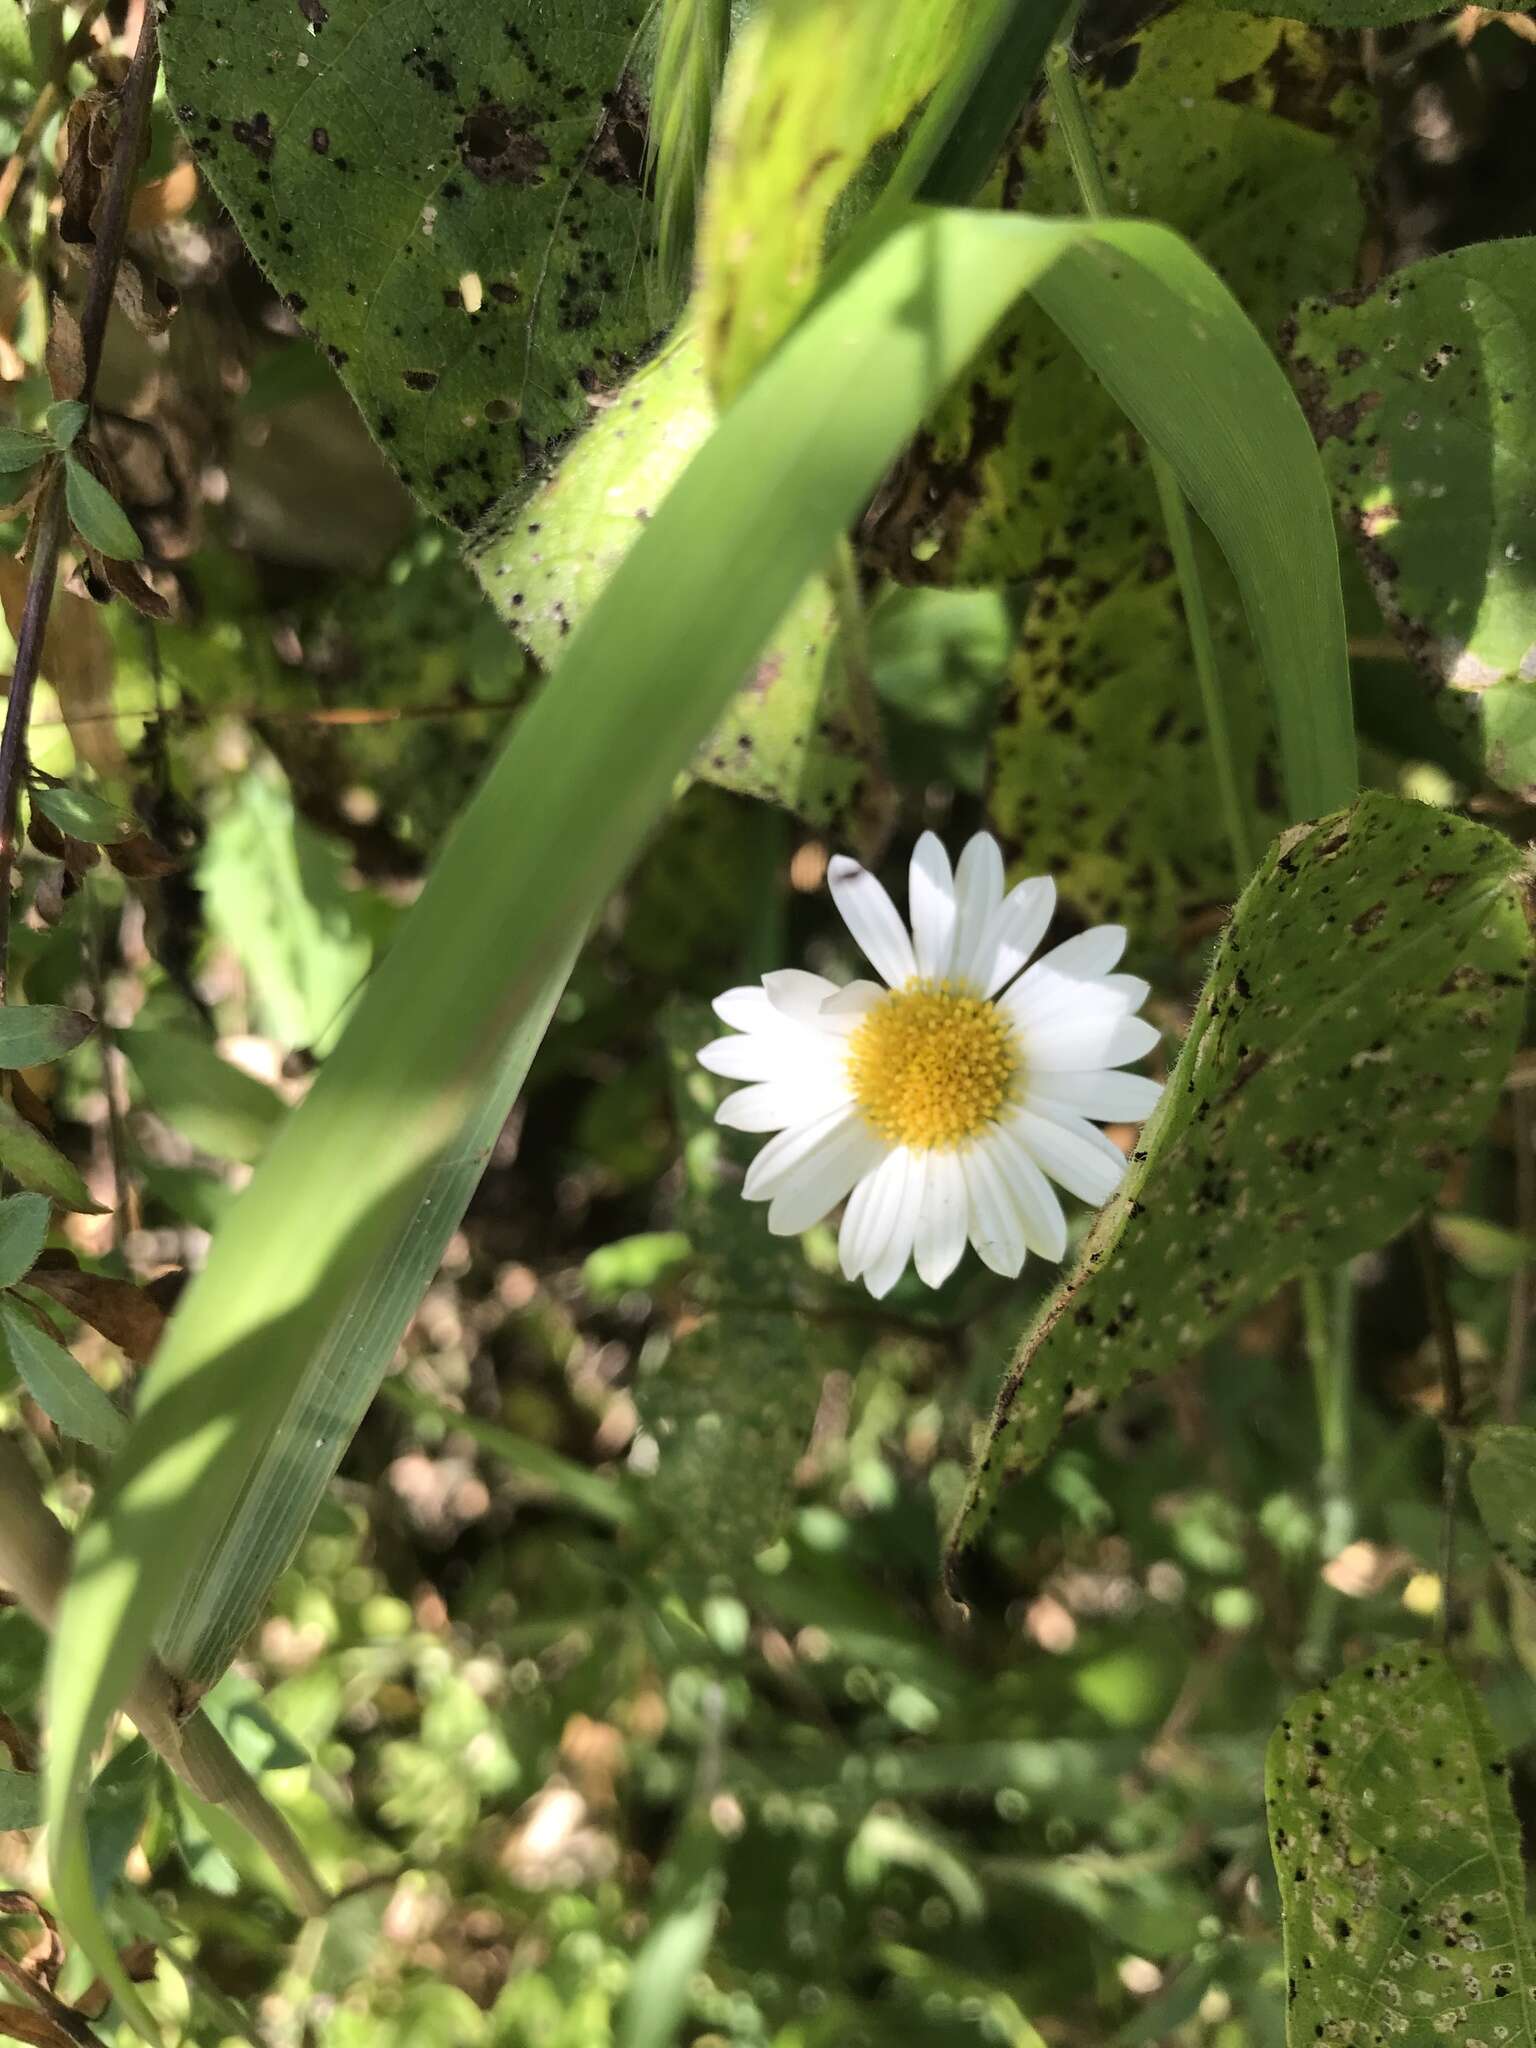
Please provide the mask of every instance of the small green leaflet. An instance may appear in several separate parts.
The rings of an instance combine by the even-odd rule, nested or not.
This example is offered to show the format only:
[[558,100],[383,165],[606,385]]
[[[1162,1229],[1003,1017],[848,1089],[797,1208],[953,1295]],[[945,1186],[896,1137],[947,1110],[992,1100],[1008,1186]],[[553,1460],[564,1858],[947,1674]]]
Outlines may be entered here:
[[66,499],[70,520],[84,541],[104,556],[115,560],[136,561],[142,558],[142,545],[131,523],[108,491],[76,457],[67,454],[64,459],[66,478]]
[[1479,1514],[1496,1555],[1521,1577],[1536,1585],[1536,1432],[1527,1427],[1488,1425],[1477,1432],[1475,1452],[1468,1481]]
[[56,447],[61,450],[68,450],[78,437],[89,417],[89,407],[80,400],[59,400],[47,408],[45,420],[48,433]]
[[133,1028],[116,1034],[116,1041],[129,1060],[152,1109],[203,1152],[251,1164],[260,1156],[286,1115],[285,1105],[268,1087],[221,1058],[212,1045],[183,1033]]
[[1502,1759],[1480,1698],[1439,1653],[1411,1644],[1397,1647],[1295,1700],[1269,1745],[1265,1777],[1270,1839],[1279,1886],[1287,1968],[1287,2048],[1370,2048],[1374,2043],[1531,2046],[1536,1974],[1528,1930],[1520,1839]]
[[0,474],[25,471],[33,467],[46,456],[53,452],[53,445],[47,436],[10,426],[2,426],[0,430]]
[[80,1173],[38,1130],[5,1101],[0,1098],[0,1166],[25,1187],[49,1196],[63,1207],[83,1213],[104,1214],[102,1206],[93,1200]]
[[11,1004],[0,1007],[0,1069],[15,1069],[45,1064],[57,1060],[80,1045],[95,1029],[94,1021],[85,1014],[64,1006],[49,1004],[25,1005]]
[[1521,899],[1521,853],[1499,834],[1419,804],[1372,792],[1347,811],[1280,836],[1243,893],[1222,935],[1189,1037],[1121,1190],[1089,1231],[1077,1269],[1053,1297],[1011,1363],[953,1538],[947,1571],[955,1588],[1009,1470],[1034,1466],[1054,1442],[1070,1400],[1097,1405],[1198,1350],[1300,1270],[1329,1265],[1386,1241],[1412,1217],[1489,1115],[1519,1036],[1529,959],[1529,933]]
[[43,1781],[39,1774],[0,1768],[0,1831],[24,1830],[37,1826],[41,1819]]
[[54,1339],[44,1334],[27,1313],[9,1300],[0,1300],[0,1331],[19,1378],[33,1398],[62,1432],[105,1452],[116,1451],[127,1436],[127,1419],[72,1355]]
[[9,1195],[0,1201],[0,1287],[10,1287],[23,1278],[37,1261],[47,1237],[52,1206],[45,1196],[34,1193]]
[[132,835],[138,828],[136,822],[119,808],[93,793],[66,786],[39,786],[32,789],[30,799],[33,805],[64,834],[88,843],[106,845],[115,844]]

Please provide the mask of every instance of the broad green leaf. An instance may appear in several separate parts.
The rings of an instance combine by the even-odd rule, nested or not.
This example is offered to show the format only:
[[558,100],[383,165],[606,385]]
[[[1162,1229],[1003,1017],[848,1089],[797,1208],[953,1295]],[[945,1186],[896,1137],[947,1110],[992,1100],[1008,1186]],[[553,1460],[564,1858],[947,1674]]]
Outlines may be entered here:
[[212,1155],[249,1163],[261,1157],[288,1114],[284,1103],[269,1087],[222,1058],[211,1044],[179,1031],[139,1027],[115,1033],[115,1041],[129,1061],[151,1108],[199,1149]]
[[220,934],[246,967],[261,1028],[281,1044],[328,1053],[337,1038],[347,1010],[370,966],[373,947],[358,918],[359,897],[343,885],[346,852],[296,815],[287,785],[254,771],[241,778],[226,809],[215,819],[197,866],[211,929]]
[[1496,1555],[1524,1579],[1536,1584],[1536,1431],[1521,1426],[1487,1425],[1476,1433],[1476,1451],[1469,1472],[1469,1484],[1480,1517]]
[[30,802],[62,832],[88,843],[107,845],[118,843],[139,829],[137,822],[116,806],[90,792],[63,786],[41,786],[32,788]]
[[118,1407],[63,1346],[43,1332],[26,1312],[8,1300],[0,1301],[0,1334],[20,1380],[34,1399],[61,1431],[102,1451],[115,1452],[127,1438],[128,1424]]
[[103,1213],[101,1206],[91,1197],[82,1176],[69,1160],[9,1103],[0,1098],[0,1166],[24,1187],[48,1196],[64,1208],[91,1214]]
[[1055,1439],[1070,1402],[1096,1406],[1197,1351],[1299,1271],[1334,1264],[1384,1242],[1409,1220],[1489,1114],[1519,1036],[1530,951],[1517,850],[1498,834],[1403,799],[1369,793],[1350,811],[1283,835],[1270,849],[1223,931],[1189,1036],[1120,1192],[1094,1223],[1073,1276],[1055,1293],[1008,1370],[952,1541],[948,1572],[957,1585],[1009,1471],[1036,1465]]
[[[1211,802],[1208,739],[1179,591],[1152,473],[1112,403],[1038,310],[1027,309],[936,427],[935,471],[949,470],[943,533],[954,558],[897,566],[897,574],[1030,577],[1032,591],[1011,670],[1011,704],[993,728],[988,818],[1018,869],[1049,872],[1080,917],[1126,921],[1145,943],[1175,947],[1191,914],[1231,895],[1231,851],[1219,808]],[[1335,55],[1307,30],[1194,6],[1176,8],[1103,57],[1083,86],[1083,103],[1113,206],[1163,220],[1190,234],[1264,334],[1273,334],[1298,295],[1351,284],[1365,218],[1348,145],[1363,116],[1333,82]],[[1238,781],[1251,817],[1263,809],[1274,732],[1240,610],[1219,560],[1200,550]],[[1040,118],[1028,125],[1000,182],[1011,202],[1046,211],[1078,212],[1083,206],[1059,127]]]
[[898,130],[953,63],[957,48],[993,11],[986,0],[774,0],[768,0],[734,43],[719,108],[698,248],[696,309],[711,388],[722,401],[731,398],[794,323],[817,289],[829,216],[878,143]]
[[[351,1418],[384,1368],[419,1291],[474,1181],[490,1115],[520,1053],[529,1057],[581,933],[665,804],[675,781],[797,589],[815,572],[891,461],[1019,292],[1065,277],[1054,302],[1141,427],[1164,447],[1195,502],[1243,568],[1274,683],[1341,775],[1332,745],[1343,656],[1331,520],[1307,429],[1265,347],[1186,245],[1157,227],[915,213],[779,348],[695,457],[566,648],[561,687],[538,693],[465,814],[312,1089],[277,1137],[180,1303],[144,1383],[130,1440],[105,1475],[79,1533],[50,1663],[50,1853],[60,1907],[98,1968],[125,1990],[84,1874],[77,1823],[86,1763],[97,1736],[234,1501],[261,1523],[275,1488],[256,1477],[268,1461],[280,1472],[296,1444],[295,1404],[342,1359]],[[293,1501],[272,1514],[271,1556],[284,1558],[304,1523]],[[315,1463],[328,1473],[345,1440],[322,1432]],[[402,1291],[367,1325],[362,1314],[399,1274]],[[271,1582],[251,1570],[251,1599]]]
[[[474,548],[474,561],[486,590],[517,637],[546,669],[557,665],[566,638],[588,611],[662,499],[716,425],[696,341],[689,333],[634,376],[563,460],[556,475],[499,533],[492,529]],[[837,622],[831,590],[817,577],[803,587],[754,662],[726,714],[694,758],[693,771],[706,782],[779,803],[855,845],[870,837],[876,734],[872,733],[849,686],[837,646]]]
[[648,107],[639,83],[641,0],[548,0],[536,10],[477,0],[329,0],[325,10],[181,0],[162,25],[169,96],[197,159],[290,308],[326,350],[403,480],[429,508],[461,530],[476,524],[588,416],[588,395],[609,389],[670,311],[649,301],[643,256],[651,225],[642,185]]
[[89,546],[111,559],[136,561],[142,558],[142,544],[130,521],[108,491],[76,457],[67,454],[64,458],[67,509],[71,523]]
[[[1286,0],[1284,15],[1288,18],[1314,23],[1331,31],[1355,28],[1383,29],[1409,22],[1425,20],[1443,11],[1426,0]],[[1492,0],[1488,12],[1517,11],[1520,0]],[[1216,0],[1219,5],[1228,5],[1230,0]]]
[[1529,337],[1536,314],[1536,237],[1479,244],[1393,273],[1372,291],[1331,304],[1309,301],[1299,309],[1290,343],[1292,368],[1340,511],[1385,614],[1430,686],[1444,695],[1450,714],[1479,721],[1489,772],[1506,788],[1528,795],[1536,788],[1536,400],[1530,374]]
[[51,1217],[51,1205],[46,1196],[33,1193],[7,1195],[0,1203],[0,1287],[10,1287],[25,1276],[36,1262],[46,1241]]
[[13,1069],[45,1064],[60,1059],[80,1045],[96,1029],[93,1019],[78,1011],[54,1004],[9,1005],[0,1008],[0,1069]]
[[657,259],[663,278],[684,289],[691,262],[693,229],[705,173],[713,118],[732,28],[732,0],[661,0],[647,145],[647,166],[653,178],[657,219]]
[[1482,1701],[1439,1652],[1405,1644],[1344,1672],[1327,1686],[1296,1698],[1269,1745],[1265,1778],[1270,1840],[1280,1891],[1287,1976],[1287,2048],[1314,2048],[1318,2041],[1359,2048],[1380,2042],[1530,2044],[1536,2040],[1536,1970],[1526,1914],[1524,1865],[1504,1764]]

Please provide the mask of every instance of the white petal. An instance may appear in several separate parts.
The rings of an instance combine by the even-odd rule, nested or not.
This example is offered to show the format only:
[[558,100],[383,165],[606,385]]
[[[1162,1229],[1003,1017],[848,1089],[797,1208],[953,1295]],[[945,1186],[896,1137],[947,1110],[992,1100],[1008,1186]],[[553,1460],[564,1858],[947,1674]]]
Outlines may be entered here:
[[845,1037],[852,1034],[872,1007],[889,993],[885,985],[867,980],[857,980],[836,991],[822,1003],[817,1020],[822,1029]]
[[730,989],[714,999],[712,1007],[720,1020],[736,1031],[749,1031],[761,1028],[769,1022],[771,1011],[766,992],[761,986],[747,986]]
[[813,1083],[779,1080],[745,1087],[726,1097],[717,1110],[715,1120],[723,1126],[746,1132],[774,1132],[793,1124],[813,1121],[848,1100],[847,1090],[829,1081]]
[[950,972],[956,917],[955,885],[947,853],[937,836],[929,830],[921,835],[912,855],[909,877],[909,911],[915,955],[920,976],[936,980],[946,978]]
[[1067,1239],[1066,1219],[1057,1194],[1008,1124],[1002,1126],[992,1143],[994,1163],[999,1167],[1016,1202],[1028,1251],[1057,1263],[1065,1254]]
[[803,1162],[858,1119],[856,1113],[849,1104],[821,1116],[783,1130],[759,1151],[747,1169],[742,1190],[745,1200],[771,1199],[790,1175],[796,1172]]
[[1043,956],[1030,973],[1048,970],[1080,980],[1103,978],[1115,968],[1123,954],[1127,938],[1126,928],[1116,925],[1105,925],[1091,928],[1065,941]]
[[1068,1191],[1093,1207],[1101,1206],[1118,1189],[1126,1169],[1126,1159],[1102,1133],[1078,1117],[1068,1123],[1022,1109],[1010,1122],[1011,1131],[1041,1168]]
[[700,1050],[696,1058],[706,1070],[728,1079],[753,1082],[782,1080],[791,1081],[805,1067],[799,1048],[778,1035],[770,1033],[740,1033],[714,1040]]
[[1102,985],[1116,994],[1123,1001],[1128,1012],[1138,1011],[1146,1001],[1150,993],[1150,985],[1145,979],[1122,973],[1114,973],[1104,976]]
[[984,994],[992,996],[1014,977],[1028,961],[1049,926],[1055,907],[1056,893],[1054,881],[1048,877],[1034,877],[1020,883],[1010,892],[987,925],[977,948],[976,969]]
[[803,970],[791,968],[774,971],[763,977],[763,987],[774,1010],[781,1016],[799,1023],[814,1023],[824,1002],[837,992],[837,985],[824,977]]
[[859,1278],[885,1251],[896,1228],[903,1206],[911,1156],[903,1147],[888,1152],[877,1167],[856,1185],[846,1211],[839,1242],[840,1258],[845,1276],[851,1280]]
[[934,1151],[929,1155],[926,1187],[916,1227],[914,1246],[916,1267],[920,1278],[930,1289],[940,1287],[956,1268],[965,1248],[969,1215],[968,1195],[963,1167],[956,1151]]
[[879,1160],[885,1148],[883,1142],[856,1116],[834,1126],[832,1133],[777,1182],[767,1217],[769,1232],[781,1236],[797,1235],[821,1220]]
[[1106,1122],[1136,1123],[1146,1120],[1162,1096],[1162,1084],[1141,1075],[1112,1071],[1052,1074],[1028,1090],[1024,1106],[1048,1114],[1061,1107]]
[[1007,1182],[993,1156],[991,1146],[985,1140],[968,1148],[962,1156],[969,1198],[969,1240],[988,1269],[1009,1278],[1017,1277],[1022,1269],[1027,1251],[1021,1218]]
[[829,864],[828,879],[834,900],[852,936],[875,968],[889,985],[897,988],[917,974],[916,960],[908,933],[883,886],[869,872],[846,856],[836,855]]
[[993,959],[980,957],[981,942],[1002,901],[1004,876],[1002,857],[997,842],[989,832],[976,832],[962,851],[955,874],[957,918],[950,972],[954,978],[984,986]]
[[923,1201],[928,1158],[932,1155],[918,1153],[902,1148],[891,1155],[886,1167],[901,1161],[901,1175],[890,1228],[883,1247],[866,1266],[862,1276],[867,1290],[877,1299],[883,1298],[901,1277],[911,1256],[917,1224]]
[[1082,984],[1079,1002],[1061,1008],[1044,1020],[1014,1018],[1026,1075],[1032,1076],[1115,1067],[1141,1058],[1159,1042],[1160,1033],[1143,1019],[1125,1014],[1116,995],[1095,984]]

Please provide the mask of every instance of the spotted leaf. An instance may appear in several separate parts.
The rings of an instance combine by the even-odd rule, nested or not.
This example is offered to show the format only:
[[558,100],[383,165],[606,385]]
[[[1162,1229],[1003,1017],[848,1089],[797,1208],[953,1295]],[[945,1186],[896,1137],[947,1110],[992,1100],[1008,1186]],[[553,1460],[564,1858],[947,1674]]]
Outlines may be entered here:
[[1527,1427],[1490,1425],[1477,1432],[1477,1449],[1468,1475],[1471,1491],[1489,1540],[1500,1559],[1526,1580],[1536,1585],[1536,1432]]
[[1531,326],[1536,317],[1536,237],[1478,245],[1398,271],[1367,295],[1302,305],[1289,341],[1292,366],[1336,499],[1385,614],[1453,723],[1480,726],[1489,771],[1505,788],[1536,797],[1536,393],[1531,374]]
[[[715,418],[696,341],[686,335],[633,377],[595,419],[536,496],[476,543],[471,554],[483,584],[512,631],[544,667],[556,668],[564,640],[589,609],[675,479],[713,428]],[[875,738],[851,694],[838,649],[834,602],[826,582],[815,578],[796,598],[718,727],[695,759],[700,778],[741,793],[780,802],[811,822],[861,844],[873,822]]]
[[1501,1755],[1480,1698],[1440,1654],[1406,1645],[1346,1671],[1328,1685],[1296,1699],[1269,1744],[1265,1777],[1270,1840],[1279,1885],[1287,1966],[1287,2048],[1373,2048],[1376,2043],[1452,2043],[1527,2048],[1536,2040],[1536,1969],[1528,1929],[1520,1838]]
[[643,256],[650,227],[642,187],[647,121],[638,44],[645,9],[639,0],[552,0],[535,8],[476,0],[179,0],[161,26],[170,96],[197,159],[292,311],[325,347],[402,478],[424,503],[458,528],[470,528],[586,418],[589,394],[609,386],[665,320],[667,309],[648,302]]
[[1223,931],[1188,1038],[1121,1190],[1091,1229],[1076,1270],[1026,1337],[1006,1377],[952,1542],[948,1574],[956,1590],[1007,1472],[1039,1463],[1072,1406],[1097,1405],[1201,1348],[1302,1269],[1335,1263],[1387,1240],[1409,1220],[1489,1114],[1518,1038],[1530,951],[1518,851],[1497,833],[1400,798],[1370,793],[1349,810],[1282,836],[1271,848]]

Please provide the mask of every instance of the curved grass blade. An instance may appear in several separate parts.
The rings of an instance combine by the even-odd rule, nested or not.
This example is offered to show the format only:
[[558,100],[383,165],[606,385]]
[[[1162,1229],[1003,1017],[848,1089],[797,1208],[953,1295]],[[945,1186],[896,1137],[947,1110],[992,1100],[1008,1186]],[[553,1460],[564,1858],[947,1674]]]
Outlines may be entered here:
[[[283,1125],[167,1329],[129,1438],[83,1527],[51,1657],[50,1845],[60,1909],[101,1967],[111,1948],[90,1896],[78,1828],[87,1760],[108,1714],[126,1690],[185,1584],[186,1560],[212,1547],[308,1388],[315,1360],[344,1357],[378,1281],[482,1115],[515,1034],[534,1030],[573,944],[665,805],[675,778],[796,590],[819,566],[892,459],[1019,294],[1070,265],[1060,303],[1139,427],[1166,451],[1221,541],[1265,590],[1274,687],[1304,705],[1343,674],[1342,618],[1320,566],[1334,544],[1313,446],[1280,371],[1238,309],[1178,237],[1154,226],[918,212],[795,332],[737,401],[668,496],[567,650],[560,684],[537,697],[446,845],[426,889],[305,1101]],[[369,1338],[373,1375],[381,1375],[400,1322],[382,1319]],[[1308,561],[1285,633],[1280,588]]]

